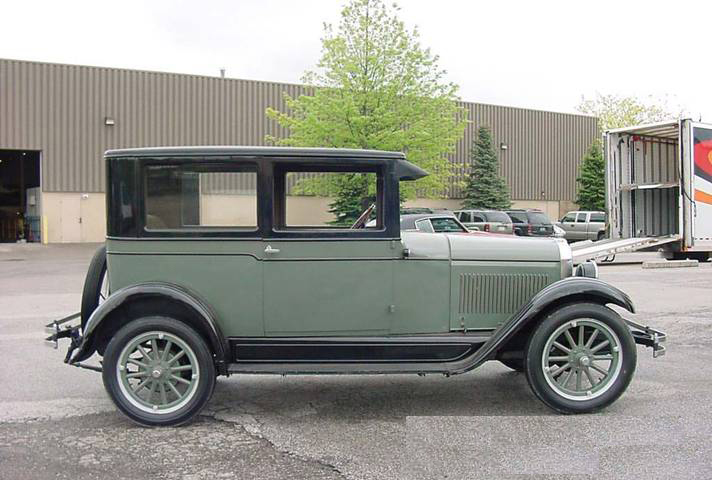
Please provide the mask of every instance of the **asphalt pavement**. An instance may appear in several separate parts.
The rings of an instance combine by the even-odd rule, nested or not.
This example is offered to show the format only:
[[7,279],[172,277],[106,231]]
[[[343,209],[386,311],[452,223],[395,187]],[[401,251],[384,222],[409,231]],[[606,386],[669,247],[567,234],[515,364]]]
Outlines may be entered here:
[[438,376],[234,376],[219,379],[212,401],[196,422],[181,428],[148,429],[135,426],[116,411],[104,391],[99,374],[62,365],[64,350],[47,349],[41,342],[44,324],[78,309],[84,273],[96,245],[0,245],[0,393],[0,479],[101,478],[214,479],[219,478],[260,479],[494,479],[565,478],[588,479],[712,478],[712,381],[712,294],[712,263],[695,268],[644,270],[637,263],[601,266],[600,277],[627,292],[638,307],[638,315],[623,314],[668,332],[668,355],[654,360],[649,349],[639,348],[637,373],[625,396],[605,411],[596,415],[563,416],[552,413],[533,396],[524,377],[493,361],[470,373],[449,378]]

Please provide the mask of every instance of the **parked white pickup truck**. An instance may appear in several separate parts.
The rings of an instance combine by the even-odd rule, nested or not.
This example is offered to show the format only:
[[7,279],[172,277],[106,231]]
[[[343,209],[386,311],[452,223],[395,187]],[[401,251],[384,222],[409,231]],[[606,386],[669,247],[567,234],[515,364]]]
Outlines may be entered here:
[[605,237],[606,221],[606,216],[605,212],[599,211],[570,211],[557,223],[565,232],[565,240],[572,241],[591,240],[596,241],[601,240]]

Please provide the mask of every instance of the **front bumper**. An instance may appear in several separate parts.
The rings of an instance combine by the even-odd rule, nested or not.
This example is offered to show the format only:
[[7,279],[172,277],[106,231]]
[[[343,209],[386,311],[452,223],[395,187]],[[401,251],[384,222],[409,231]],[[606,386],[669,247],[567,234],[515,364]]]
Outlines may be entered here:
[[77,367],[101,372],[101,367],[93,366],[71,361],[72,354],[81,344],[82,340],[82,336],[80,332],[81,328],[81,323],[74,324],[72,321],[80,318],[81,314],[78,312],[61,319],[53,321],[45,326],[45,332],[49,334],[45,339],[45,344],[55,349],[58,349],[58,344],[60,339],[66,338],[70,339],[70,343],[63,362]]
[[667,336],[664,332],[654,329],[648,326],[644,326],[625,318],[626,325],[627,324],[636,343],[642,345],[653,348],[653,357],[656,358],[662,356],[666,353],[666,347],[662,344],[666,342]]

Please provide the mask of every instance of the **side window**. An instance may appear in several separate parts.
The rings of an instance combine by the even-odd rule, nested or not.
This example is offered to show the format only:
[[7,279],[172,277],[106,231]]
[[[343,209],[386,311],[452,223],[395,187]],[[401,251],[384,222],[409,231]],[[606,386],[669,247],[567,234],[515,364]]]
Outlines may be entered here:
[[508,213],[514,224],[515,223],[529,223],[526,214],[514,213]]
[[467,223],[472,222],[470,212],[460,212],[459,217],[459,221]]
[[587,213],[580,213],[582,212],[578,213],[576,222],[579,223],[586,223],[587,219]]
[[430,233],[434,233],[435,231],[432,224],[431,223],[430,219],[422,219],[415,222],[416,229],[419,231]]
[[571,223],[575,222],[575,217],[577,216],[573,213],[569,213],[563,217],[561,221],[563,223]]
[[145,230],[161,231],[159,230],[234,229],[256,230],[257,223],[256,171],[241,170],[226,164],[215,164],[211,165],[148,165],[145,170]]
[[479,222],[483,223],[487,221],[485,220],[484,216],[481,214],[474,214],[473,212],[472,217],[472,222],[474,223]]
[[[383,176],[374,170],[352,171],[341,171],[318,167],[310,168],[306,166],[291,170],[288,165],[275,166],[273,219],[275,229],[285,231],[290,230],[324,232],[342,231],[346,233],[367,230],[380,230],[384,229],[383,195]],[[337,192],[347,186],[361,193],[360,198],[352,204],[340,207],[337,211],[334,201]]]
[[463,232],[465,231],[457,221],[453,218],[432,218],[430,221],[432,225],[433,231],[437,233],[444,232]]
[[606,219],[605,218],[605,214],[603,213],[591,213],[590,220],[592,222],[598,222],[605,223]]

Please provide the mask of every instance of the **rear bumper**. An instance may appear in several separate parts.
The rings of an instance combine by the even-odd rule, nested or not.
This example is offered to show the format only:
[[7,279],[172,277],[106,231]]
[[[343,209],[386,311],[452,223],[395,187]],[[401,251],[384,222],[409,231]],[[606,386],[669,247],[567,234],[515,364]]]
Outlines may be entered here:
[[653,348],[653,357],[656,358],[662,356],[666,353],[666,349],[663,343],[665,343],[667,339],[667,335],[663,332],[652,328],[648,326],[647,327],[627,319],[625,321],[628,326],[635,341],[638,344]]
[[64,359],[64,363],[71,365],[96,371],[101,371],[101,367],[86,365],[71,360],[73,352],[80,346],[82,341],[81,328],[81,323],[74,323],[81,317],[80,313],[76,313],[55,321],[45,325],[45,331],[48,335],[44,341],[47,346],[57,349],[59,345],[59,340],[66,338],[71,340]]

